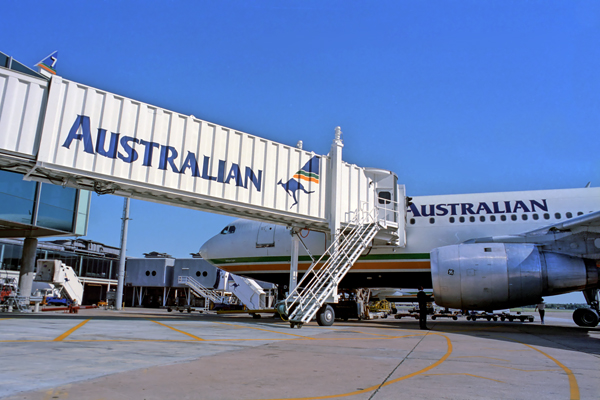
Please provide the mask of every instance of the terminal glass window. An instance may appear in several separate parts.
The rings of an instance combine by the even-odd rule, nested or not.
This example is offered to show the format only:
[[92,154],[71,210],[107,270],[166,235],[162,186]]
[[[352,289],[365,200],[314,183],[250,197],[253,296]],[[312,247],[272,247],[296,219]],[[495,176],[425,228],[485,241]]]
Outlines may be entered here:
[[23,180],[23,175],[5,171],[0,171],[0,203],[3,207],[0,207],[0,219],[26,224],[31,224],[33,218],[35,198],[37,183]]
[[73,231],[73,225],[76,209],[77,190],[73,188],[64,188],[60,186],[49,184],[43,184],[41,191],[37,225],[49,228],[65,231]]

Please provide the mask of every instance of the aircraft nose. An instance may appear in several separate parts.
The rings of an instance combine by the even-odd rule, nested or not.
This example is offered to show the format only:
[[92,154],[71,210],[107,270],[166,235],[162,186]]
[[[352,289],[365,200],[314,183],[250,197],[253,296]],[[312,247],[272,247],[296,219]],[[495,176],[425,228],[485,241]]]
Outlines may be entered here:
[[206,260],[207,259],[209,258],[209,250],[208,252],[209,244],[210,239],[202,245],[199,251],[200,254],[202,258]]

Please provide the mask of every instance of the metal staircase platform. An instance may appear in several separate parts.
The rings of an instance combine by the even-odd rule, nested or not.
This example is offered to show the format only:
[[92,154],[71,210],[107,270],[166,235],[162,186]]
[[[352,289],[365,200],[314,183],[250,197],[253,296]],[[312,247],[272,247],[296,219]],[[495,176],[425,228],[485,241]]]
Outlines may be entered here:
[[378,214],[376,209],[368,211],[357,210],[354,220],[343,228],[337,238],[320,258],[311,265],[296,287],[282,303],[283,314],[287,315],[292,328],[296,326],[300,327],[314,318],[318,311],[335,292],[340,282],[372,240],[383,226],[381,221],[377,218]]
[[199,282],[193,278],[189,276],[178,276],[178,283],[182,284],[187,285],[196,296],[211,300],[214,303],[219,303],[223,302],[223,299],[221,293],[213,289],[206,287]]

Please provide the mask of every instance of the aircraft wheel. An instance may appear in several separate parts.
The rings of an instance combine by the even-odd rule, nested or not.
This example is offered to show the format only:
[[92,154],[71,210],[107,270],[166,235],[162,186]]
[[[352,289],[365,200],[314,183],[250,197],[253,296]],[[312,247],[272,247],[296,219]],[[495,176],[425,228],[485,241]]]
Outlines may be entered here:
[[431,319],[434,320],[436,319],[436,316],[432,316]]
[[579,308],[574,311],[573,315],[573,319],[575,323],[579,326],[586,327],[594,327],[598,325],[600,318],[598,314],[595,310],[586,308]]
[[335,314],[333,308],[329,305],[324,305],[317,313],[316,319],[319,326],[332,326],[335,318]]
[[253,313],[255,314],[252,314],[253,319],[261,319],[261,315],[257,313]]
[[499,318],[502,320],[500,321],[505,321],[506,318],[503,316]]
[[452,319],[456,321],[458,319],[457,316],[453,316]]

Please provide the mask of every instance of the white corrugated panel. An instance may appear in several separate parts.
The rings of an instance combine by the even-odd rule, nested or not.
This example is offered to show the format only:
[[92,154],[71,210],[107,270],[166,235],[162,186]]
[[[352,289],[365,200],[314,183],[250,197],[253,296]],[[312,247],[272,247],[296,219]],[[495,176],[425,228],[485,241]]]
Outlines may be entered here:
[[16,153],[28,156],[35,156],[38,148],[38,138],[42,123],[42,113],[45,107],[48,81],[40,79],[3,68],[0,68],[0,150]]
[[369,210],[374,206],[374,192],[369,184],[371,180],[365,173],[365,169],[361,167],[343,162],[342,166],[341,193],[340,200],[342,204],[342,208],[341,223],[351,222],[355,215],[354,212],[364,206],[363,212]]
[[274,211],[290,216],[301,216],[325,221],[325,189],[328,163],[325,157],[228,128],[93,88],[53,76],[38,160],[47,168],[57,167],[60,171],[70,171],[78,175],[113,181],[122,186],[135,185],[160,195],[200,202],[217,202],[223,209],[240,207],[268,213]]

